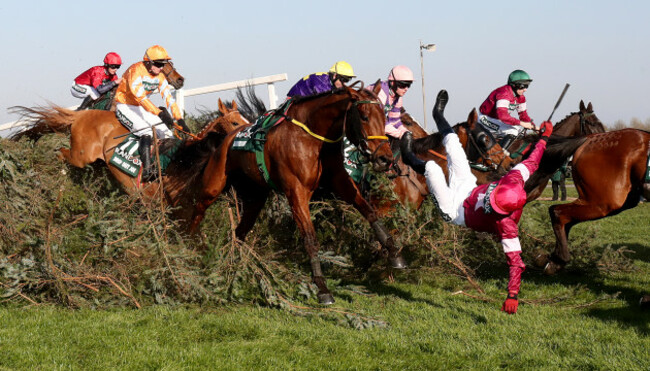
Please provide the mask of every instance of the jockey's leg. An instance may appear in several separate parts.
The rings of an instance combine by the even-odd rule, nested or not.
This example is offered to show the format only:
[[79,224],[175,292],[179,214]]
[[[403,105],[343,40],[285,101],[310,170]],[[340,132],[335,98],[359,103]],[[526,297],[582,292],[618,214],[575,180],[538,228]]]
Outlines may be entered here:
[[148,135],[142,135],[139,140],[139,146],[140,158],[142,162],[142,180],[147,181],[154,177],[154,173],[151,158],[151,151],[152,137]]
[[412,152],[412,148],[413,136],[411,132],[407,130],[402,136],[400,143],[400,149],[402,154],[402,158],[403,162],[415,170],[418,174],[424,174],[425,170],[425,161],[420,159]]
[[80,111],[85,109],[89,107],[94,101],[94,99],[89,95],[87,96],[86,96],[82,102],[76,109],[76,111]]

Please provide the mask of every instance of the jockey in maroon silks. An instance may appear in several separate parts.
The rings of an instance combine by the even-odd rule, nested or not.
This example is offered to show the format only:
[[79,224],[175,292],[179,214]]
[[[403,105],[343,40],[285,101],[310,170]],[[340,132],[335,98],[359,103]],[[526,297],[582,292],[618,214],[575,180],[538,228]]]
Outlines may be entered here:
[[82,110],[88,107],[95,100],[105,93],[118,86],[121,80],[116,74],[122,63],[121,57],[116,52],[108,52],[104,59],[104,65],[92,67],[85,71],[75,78],[71,88],[71,92],[74,97],[84,99],[76,110]]
[[[487,129],[491,131],[497,138],[504,138],[500,141],[500,145],[507,150],[520,132],[526,129],[537,129],[528,114],[527,109],[526,97],[524,95],[532,81],[528,73],[522,70],[516,70],[511,72],[508,78],[507,84],[500,87],[492,91],[480,106],[478,122]],[[518,118],[512,116],[516,111]]]
[[290,90],[287,94],[287,97],[306,96],[322,93],[333,90],[337,88],[341,88],[347,84],[351,79],[355,77],[353,69],[351,65],[344,61],[339,61],[334,64],[327,73],[324,72],[311,74],[298,81]]
[[538,167],[548,139],[554,128],[549,120],[541,124],[541,138],[528,158],[516,166],[498,181],[478,186],[458,138],[444,117],[443,112],[448,99],[448,93],[443,90],[439,93],[433,112],[433,116],[439,131],[443,136],[442,142],[447,152],[449,180],[448,183],[441,167],[433,161],[427,161],[423,170],[421,165],[416,164],[413,168],[425,175],[428,187],[446,221],[457,225],[466,226],[476,231],[489,233],[500,240],[509,266],[508,295],[501,310],[511,314],[516,313],[518,306],[518,295],[521,283],[521,275],[526,268],[521,258],[521,246],[518,237],[518,224],[526,201],[525,182]]

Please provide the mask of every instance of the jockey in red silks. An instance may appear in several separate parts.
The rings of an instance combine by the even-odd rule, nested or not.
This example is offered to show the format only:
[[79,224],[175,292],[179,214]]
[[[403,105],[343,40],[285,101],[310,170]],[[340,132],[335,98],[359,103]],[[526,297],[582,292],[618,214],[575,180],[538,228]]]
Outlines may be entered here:
[[[442,90],[439,94],[433,111],[433,115],[439,131],[443,136],[442,142],[447,152],[449,181],[446,180],[442,168],[433,161],[426,162],[424,173],[428,187],[446,221],[457,225],[466,226],[476,231],[489,233],[500,239],[509,267],[508,295],[501,310],[511,314],[516,313],[518,306],[518,295],[521,283],[521,275],[526,268],[520,256],[521,246],[518,237],[518,224],[526,201],[525,182],[538,167],[548,139],[554,128],[549,120],[541,124],[542,131],[541,138],[528,158],[516,166],[498,181],[478,186],[458,138],[444,117],[443,112],[448,99],[447,91]],[[415,166],[416,172],[421,167]]]
[[353,69],[351,65],[344,61],[339,61],[334,64],[327,73],[323,72],[319,73],[314,73],[304,77],[300,80],[291,88],[287,94],[287,97],[306,96],[327,92],[345,86],[351,79],[355,77]]
[[[381,89],[378,95],[380,101],[384,106],[387,120],[385,126],[385,131],[387,136],[400,140],[400,144],[402,157],[409,157],[409,160],[405,161],[416,166],[424,167],[424,162],[418,159],[412,152],[404,149],[410,148],[413,139],[412,134],[401,122],[401,109],[403,106],[403,97],[409,89],[414,79],[413,73],[407,66],[399,65],[392,68],[389,73],[388,80],[380,82]],[[367,87],[368,90],[374,90],[374,84]]]
[[118,86],[121,80],[116,74],[122,63],[121,57],[116,52],[109,52],[104,59],[104,65],[92,67],[75,78],[71,88],[71,92],[74,97],[84,99],[81,104],[77,109],[78,111],[86,108],[101,95]]
[[[487,129],[491,131],[495,136],[499,138],[503,137],[500,143],[503,148],[507,150],[521,130],[536,128],[527,112],[526,99],[524,94],[532,81],[528,73],[522,70],[515,70],[509,75],[507,84],[498,88],[491,92],[484,102],[480,105],[478,122]],[[515,112],[518,114],[518,119],[510,114]]]

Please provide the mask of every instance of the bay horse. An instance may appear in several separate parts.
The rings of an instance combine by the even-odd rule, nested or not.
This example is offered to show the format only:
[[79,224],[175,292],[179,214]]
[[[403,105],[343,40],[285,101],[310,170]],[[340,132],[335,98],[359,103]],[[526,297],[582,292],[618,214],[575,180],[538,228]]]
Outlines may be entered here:
[[243,241],[252,228],[270,193],[274,189],[287,197],[305,248],[310,260],[313,281],[318,289],[317,299],[323,304],[333,304],[334,298],[327,287],[322,271],[318,253],[320,248],[310,214],[309,203],[315,191],[325,189],[332,192],[340,199],[354,206],[370,223],[380,243],[388,252],[388,260],[394,268],[405,268],[405,263],[393,239],[379,220],[375,211],[365,199],[343,166],[342,139],[345,135],[364,155],[376,171],[386,171],[392,160],[392,153],[384,130],[385,118],[383,107],[376,96],[381,85],[377,83],[374,92],[362,88],[345,87],[317,95],[297,98],[284,114],[285,120],[270,129],[264,142],[263,165],[267,168],[266,179],[257,163],[255,153],[231,149],[236,135],[247,127],[239,127],[225,136],[222,142],[210,157],[202,179],[202,190],[197,200],[191,230],[196,230],[207,209],[226,188],[234,188],[241,203],[243,212],[235,233],[236,238]]
[[556,239],[555,251],[549,256],[539,256],[536,263],[544,267],[545,274],[554,274],[569,262],[568,240],[569,232],[573,226],[584,221],[595,220],[614,215],[638,205],[642,196],[650,200],[650,184],[646,180],[646,176],[650,146],[650,132],[634,129],[625,129],[603,133],[591,134],[581,139],[581,143],[573,155],[572,166],[573,179],[579,197],[571,203],[554,205],[549,208],[551,222]]
[[[496,180],[509,170],[511,160],[496,141],[490,136],[486,135],[482,127],[476,124],[478,116],[476,110],[472,110],[469,114],[467,120],[452,127],[466,152],[468,160],[474,164],[472,171],[477,178],[477,184],[484,184]],[[417,173],[402,162],[401,157],[395,161],[392,171],[388,174],[392,179],[393,189],[398,199],[402,204],[415,210],[419,209],[429,193],[424,176]],[[401,114],[402,122],[414,135],[413,152],[421,159],[425,161],[434,161],[440,165],[446,176],[448,176],[446,151],[442,143],[442,137],[438,132],[428,135],[409,114]],[[382,216],[387,215],[393,210],[394,202],[386,199],[371,196],[371,202]],[[393,150],[399,149],[399,141],[394,141]]]
[[[109,161],[115,149],[129,132],[117,119],[114,112],[99,110],[72,111],[58,106],[33,108],[21,107],[12,107],[13,111],[32,122],[27,130],[14,134],[13,141],[25,136],[35,141],[47,133],[70,133],[70,148],[60,148],[58,157],[76,167],[81,168],[99,161],[104,162],[113,176],[127,193],[141,192],[150,199],[159,190],[160,182],[156,179],[149,182],[142,182],[139,175],[136,179],[121,171]],[[186,174],[187,163],[192,161],[190,154],[204,146],[209,133],[214,132],[224,134],[221,128],[245,125],[249,122],[240,115],[235,101],[230,107],[218,100],[219,116],[211,122],[197,135],[195,140],[184,141],[175,157],[179,160],[172,161],[162,179],[162,185],[168,200],[172,205],[176,204],[189,179],[195,179],[196,175]],[[161,149],[166,145],[161,144]]]

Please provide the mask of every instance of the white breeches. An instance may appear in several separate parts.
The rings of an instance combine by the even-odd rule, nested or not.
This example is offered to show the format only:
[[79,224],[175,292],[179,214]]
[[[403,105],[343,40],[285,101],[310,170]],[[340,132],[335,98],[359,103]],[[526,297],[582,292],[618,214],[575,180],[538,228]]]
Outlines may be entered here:
[[100,96],[96,89],[91,86],[87,85],[80,85],[73,82],[71,88],[71,92],[74,97],[82,99],[90,95],[92,99],[95,100]]
[[171,138],[173,133],[165,124],[161,123],[161,119],[157,116],[147,111],[141,106],[136,106],[119,103],[116,106],[116,115],[119,121],[131,131],[135,135],[139,137],[146,135],[153,136],[152,128],[155,128],[157,137],[159,139]]
[[518,125],[515,126],[504,123],[497,119],[490,117],[486,115],[479,114],[478,122],[484,127],[492,132],[498,136],[506,135],[510,135],[517,136],[524,128]]

